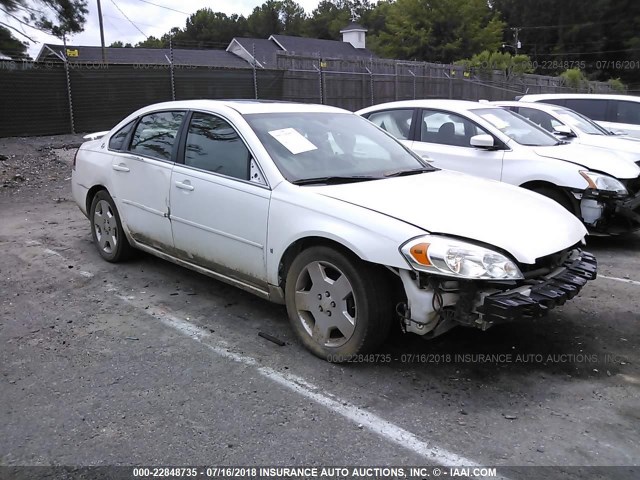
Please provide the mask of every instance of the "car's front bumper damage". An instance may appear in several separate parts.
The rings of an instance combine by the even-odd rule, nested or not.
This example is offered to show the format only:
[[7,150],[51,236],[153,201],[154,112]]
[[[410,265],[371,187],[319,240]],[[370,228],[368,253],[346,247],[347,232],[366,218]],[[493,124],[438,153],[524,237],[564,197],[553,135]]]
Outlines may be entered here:
[[524,285],[515,289],[486,296],[481,306],[477,307],[476,311],[481,315],[480,320],[489,324],[530,319],[545,315],[549,310],[564,303],[578,294],[587,281],[595,279],[597,274],[597,262],[594,256],[589,253],[577,250],[561,267],[530,285]]
[[640,191],[632,195],[620,195],[613,192],[609,192],[587,189],[582,194],[580,200],[581,213],[584,222],[592,233],[608,234],[613,235],[631,232],[640,229]]
[[597,274],[597,262],[594,256],[576,247],[544,257],[524,271],[525,280],[498,282],[463,280],[459,281],[433,276],[412,274],[400,271],[408,301],[397,306],[405,331],[419,334],[427,338],[433,338],[458,325],[478,328],[484,330],[500,323],[527,320],[543,316],[553,308],[576,296],[589,280],[595,279]]

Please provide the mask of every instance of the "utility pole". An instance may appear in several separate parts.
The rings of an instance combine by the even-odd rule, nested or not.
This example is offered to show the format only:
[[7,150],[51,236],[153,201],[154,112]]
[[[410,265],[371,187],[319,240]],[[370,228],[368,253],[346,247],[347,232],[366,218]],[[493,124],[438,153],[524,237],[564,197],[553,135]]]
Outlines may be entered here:
[[519,32],[521,29],[521,27],[513,27],[510,29],[514,31],[514,41],[515,39],[514,45],[515,55],[518,55],[518,51],[521,46],[521,45],[518,38],[519,38]]
[[99,21],[100,34],[102,51],[102,59],[103,63],[106,63],[106,53],[104,37],[103,16],[102,17],[101,1],[97,0],[97,5]]

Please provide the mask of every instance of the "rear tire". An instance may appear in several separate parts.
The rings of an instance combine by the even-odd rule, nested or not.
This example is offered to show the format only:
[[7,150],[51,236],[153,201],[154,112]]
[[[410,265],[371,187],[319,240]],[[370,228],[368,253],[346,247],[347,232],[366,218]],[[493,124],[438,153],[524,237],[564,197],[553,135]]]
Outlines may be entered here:
[[123,230],[119,214],[112,198],[106,190],[102,190],[97,192],[92,201],[90,209],[90,218],[93,241],[103,259],[109,262],[115,263],[125,260],[131,256],[133,250],[129,243]]
[[387,337],[393,318],[393,309],[388,294],[389,288],[385,277],[379,273],[375,267],[329,247],[317,246],[302,251],[293,261],[287,273],[285,289],[285,297],[288,315],[293,328],[305,347],[318,357],[337,363],[347,361],[357,355],[369,353],[377,349]]

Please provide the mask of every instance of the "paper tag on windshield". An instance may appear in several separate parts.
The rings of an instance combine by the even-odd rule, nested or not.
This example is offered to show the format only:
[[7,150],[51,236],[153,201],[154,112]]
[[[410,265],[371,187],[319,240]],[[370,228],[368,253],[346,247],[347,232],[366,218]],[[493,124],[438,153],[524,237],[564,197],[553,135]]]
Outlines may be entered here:
[[318,148],[306,138],[293,128],[286,128],[272,131],[268,132],[272,136],[293,154],[297,154],[314,150]]

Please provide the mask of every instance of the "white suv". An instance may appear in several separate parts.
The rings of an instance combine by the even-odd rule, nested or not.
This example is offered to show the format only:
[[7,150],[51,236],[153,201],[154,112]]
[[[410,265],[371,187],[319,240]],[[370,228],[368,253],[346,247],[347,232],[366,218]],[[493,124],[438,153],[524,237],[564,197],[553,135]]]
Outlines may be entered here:
[[518,101],[529,102],[543,102],[566,107],[576,111],[590,118],[609,130],[615,132],[624,133],[636,137],[640,137],[640,97],[625,95],[603,94],[533,94],[520,97]]

